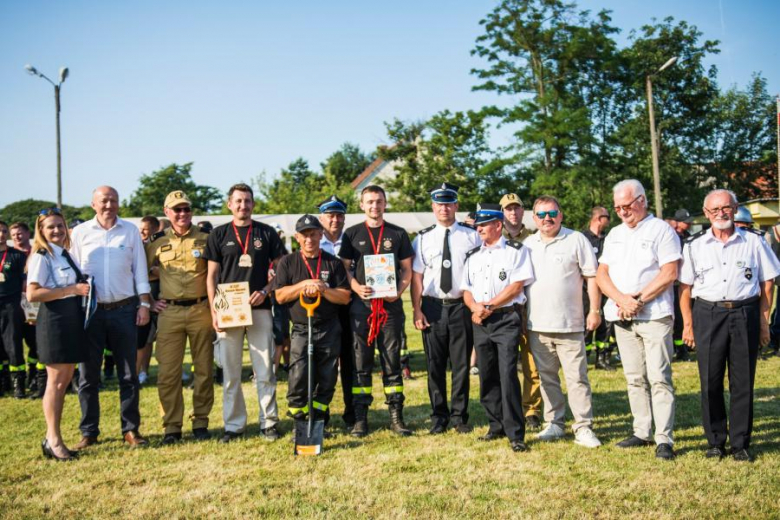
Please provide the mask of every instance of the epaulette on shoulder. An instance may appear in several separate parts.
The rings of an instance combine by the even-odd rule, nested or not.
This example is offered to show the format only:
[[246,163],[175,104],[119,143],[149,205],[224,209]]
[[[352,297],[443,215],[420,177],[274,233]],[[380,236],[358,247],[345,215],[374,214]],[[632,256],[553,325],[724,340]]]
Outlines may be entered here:
[[36,251],[37,255],[38,254],[45,256],[47,253],[46,249],[42,248],[41,248]]
[[472,249],[467,252],[465,258],[469,258],[472,255],[478,252],[481,248],[481,246],[478,246]]
[[512,247],[519,250],[524,246],[521,242],[514,240],[509,240],[506,242],[509,247]]
[[759,236],[763,238],[765,236],[766,232],[762,230],[757,229],[750,227],[745,227],[747,228],[742,228],[746,231],[750,232]]
[[432,225],[419,231],[418,234],[421,235],[426,233],[432,230],[436,227],[435,223],[434,225]]
[[458,225],[462,227],[464,227],[468,229],[474,230],[476,229],[473,225],[463,222],[457,222]]
[[705,234],[707,230],[702,230],[690,236],[684,240],[684,243],[690,243],[697,239],[701,237]]
[[166,231],[159,231],[151,236],[150,242],[153,242],[158,239],[164,236],[165,232]]

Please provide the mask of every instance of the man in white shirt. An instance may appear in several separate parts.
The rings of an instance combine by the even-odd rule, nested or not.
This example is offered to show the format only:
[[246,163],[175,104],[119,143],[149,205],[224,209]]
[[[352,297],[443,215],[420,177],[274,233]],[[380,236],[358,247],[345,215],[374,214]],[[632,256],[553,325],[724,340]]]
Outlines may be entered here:
[[[705,198],[703,209],[712,226],[709,230],[700,232],[686,240],[680,276],[680,307],[683,319],[683,339],[687,345],[697,348],[701,387],[703,424],[709,447],[705,454],[706,458],[722,458],[726,455],[725,444],[729,437],[733,459],[747,463],[753,460],[748,450],[753,426],[753,387],[759,348],[770,342],[769,319],[774,278],[780,273],[780,264],[760,232],[752,229],[735,227],[734,216],[738,206],[736,196],[730,191],[714,190]],[[730,405],[727,419],[723,379],[728,367]]]
[[671,369],[673,317],[673,283],[677,276],[679,261],[681,257],[679,240],[674,230],[662,220],[648,213],[647,201],[644,189],[639,181],[631,179],[617,183],[613,189],[615,211],[623,223],[612,229],[606,238],[597,276],[599,288],[609,299],[604,309],[606,319],[615,323],[615,334],[627,383],[629,401],[633,417],[633,434],[616,445],[623,448],[651,445],[651,428],[655,421],[656,458],[671,460],[675,457],[672,447],[675,403]]
[[[541,196],[533,204],[533,218],[539,231],[525,240],[524,244],[530,251],[536,281],[527,288],[529,345],[541,379],[541,391],[544,402],[545,427],[537,436],[538,440],[553,441],[564,437],[565,415],[565,401],[558,374],[562,367],[566,382],[569,405],[574,417],[575,444],[590,448],[600,447],[601,443],[592,431],[593,418],[591,388],[588,380],[584,330],[596,330],[601,322],[599,306],[601,295],[595,280],[598,265],[594,251],[587,238],[581,233],[562,227],[563,216],[558,202],[554,197]],[[586,319],[583,315],[582,287],[586,278],[590,310]]]
[[80,428],[83,437],[74,449],[82,449],[96,443],[99,435],[100,408],[99,397],[100,372],[104,349],[110,349],[114,354],[120,390],[120,405],[121,427],[125,442],[134,447],[146,445],[147,441],[140,435],[139,386],[136,370],[137,342],[137,327],[147,324],[150,318],[150,289],[144,246],[137,228],[132,224],[118,218],[119,198],[117,191],[109,186],[100,186],[93,191],[92,206],[96,213],[94,218],[74,228],[71,235],[72,248],[70,254],[83,273],[93,278],[98,306],[87,330],[90,353],[90,360],[80,365],[79,397],[82,413]]
[[[456,214],[458,207],[458,187],[445,182],[430,190],[433,210],[437,223],[420,231],[412,244],[415,252],[411,290],[415,329],[421,330],[428,368],[428,390],[432,409],[430,434],[444,433],[450,425],[459,433],[468,433],[472,429],[468,422],[469,380],[469,365],[473,344],[471,316],[463,301],[462,274],[467,252],[475,248],[481,242],[476,231],[468,225],[456,222]],[[446,375],[448,362],[452,371],[451,410],[447,405],[447,392]]]

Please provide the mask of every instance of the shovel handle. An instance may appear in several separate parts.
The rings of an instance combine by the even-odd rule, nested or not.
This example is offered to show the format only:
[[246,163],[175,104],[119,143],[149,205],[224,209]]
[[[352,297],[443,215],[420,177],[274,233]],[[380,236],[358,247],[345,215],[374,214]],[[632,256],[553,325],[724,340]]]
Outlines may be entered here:
[[311,303],[306,303],[304,295],[302,291],[299,296],[299,300],[301,305],[306,311],[309,318],[314,317],[314,310],[320,305],[321,299],[321,295],[318,293],[315,301]]

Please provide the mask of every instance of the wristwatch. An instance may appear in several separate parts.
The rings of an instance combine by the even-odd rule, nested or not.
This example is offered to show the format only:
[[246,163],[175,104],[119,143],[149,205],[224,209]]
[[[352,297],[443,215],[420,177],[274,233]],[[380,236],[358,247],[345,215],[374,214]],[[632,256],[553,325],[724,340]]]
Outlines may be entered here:
[[151,308],[151,304],[147,302],[140,302],[140,306],[149,309]]
[[262,297],[266,297],[268,294],[268,293],[265,289],[261,289],[259,292],[264,296]]
[[488,304],[486,304],[482,306],[486,309],[484,310],[486,310],[490,311],[493,306],[494,305]]

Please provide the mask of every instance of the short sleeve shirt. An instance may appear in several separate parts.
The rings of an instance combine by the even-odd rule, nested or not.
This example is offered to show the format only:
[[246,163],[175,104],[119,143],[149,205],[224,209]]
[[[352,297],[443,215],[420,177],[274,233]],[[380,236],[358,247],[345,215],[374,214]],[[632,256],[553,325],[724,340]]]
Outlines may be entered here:
[[205,258],[205,251],[209,235],[201,231],[194,225],[182,236],[178,236],[172,228],[168,228],[161,236],[157,236],[150,242],[146,244],[147,263],[150,268],[155,265],[159,266],[160,292],[158,297],[168,300],[185,300],[206,297],[207,260]]
[[[415,253],[413,264],[413,271],[423,274],[423,286],[422,295],[442,299],[453,299],[462,297],[463,291],[461,285],[463,269],[467,253],[481,243],[478,233],[472,228],[463,223],[454,223],[450,228],[437,224],[420,232],[412,243]],[[444,240],[448,229],[452,276],[452,288],[448,293],[444,293],[440,287],[443,258]]]
[[[677,234],[666,222],[650,214],[633,228],[621,224],[612,229],[605,239],[604,249],[599,263],[609,265],[609,277],[620,292],[627,294],[635,294],[639,292],[660,273],[661,266],[671,262],[676,262],[681,258],[680,243]],[[654,320],[674,315],[673,285],[671,284],[664,292],[644,305],[635,319],[640,320]],[[604,308],[607,321],[618,321],[617,304],[610,298]]]
[[[53,244],[49,244],[52,250],[51,254],[42,249],[40,253],[32,254],[29,261],[28,267],[27,282],[37,284],[44,288],[50,289],[66,287],[77,283],[77,274],[63,256],[63,248]],[[73,297],[73,295],[67,297]]]
[[364,222],[346,229],[342,238],[342,243],[338,256],[343,260],[354,260],[356,267],[355,277],[360,285],[365,285],[365,273],[363,256],[376,254],[375,253],[369,233],[369,229],[375,243],[379,240],[377,244],[379,254],[394,254],[396,274],[396,280],[400,280],[400,262],[414,256],[414,251],[407,233],[404,229],[389,222],[385,221],[381,241],[379,237],[381,227],[374,228],[368,228]]
[[513,301],[505,305],[522,304],[526,302],[525,291],[526,287],[534,282],[534,274],[530,256],[526,247],[516,241],[508,241],[502,236],[497,243],[490,246],[483,244],[477,249],[471,251],[468,256],[464,268],[463,277],[461,284],[464,291],[469,291],[476,302],[487,302],[513,282],[523,282],[523,289]]
[[[283,257],[276,268],[276,277],[274,281],[274,289],[294,285],[304,280],[312,278],[311,273],[317,274],[318,258],[304,259],[300,251]],[[329,288],[342,288],[349,289],[346,270],[341,260],[323,250],[319,277]],[[316,308],[312,319],[314,323],[337,319],[339,306],[322,297],[320,305]],[[307,324],[308,320],[305,309],[301,306],[299,299],[287,304],[293,322],[299,324]],[[310,266],[308,270],[304,261]]]
[[715,238],[711,229],[688,240],[684,247],[682,264],[679,276],[680,283],[692,286],[692,296],[713,302],[722,301],[739,301],[760,295],[760,283],[773,279],[780,274],[780,263],[763,237],[753,232],[736,228],[734,232],[725,243]]
[[[220,264],[218,283],[249,282],[250,293],[263,289],[268,283],[268,271],[271,262],[285,254],[285,249],[283,243],[274,229],[268,225],[252,220],[250,236],[250,226],[238,227],[234,229],[233,222],[216,227],[208,236],[205,254],[205,259]],[[243,252],[242,244],[246,246],[246,250],[252,260],[252,267],[239,267],[239,259]],[[266,298],[263,303],[255,308],[268,309],[272,308],[270,298]]]
[[7,301],[13,299],[20,298],[25,277],[25,266],[27,257],[24,252],[11,247],[9,247],[4,251],[0,252],[0,261],[5,257],[2,267],[2,273],[5,281],[0,282],[0,301]]
[[589,229],[586,229],[581,232],[589,242],[595,255],[598,260],[603,252],[603,249],[605,238],[604,236],[599,236],[594,233]]
[[585,326],[583,313],[582,288],[584,277],[595,277],[598,265],[594,251],[588,239],[581,233],[562,227],[556,237],[547,243],[543,241],[539,232],[526,239],[523,243],[530,253],[534,271],[535,281],[526,291],[528,302],[528,329],[539,332],[559,333],[582,332]]

